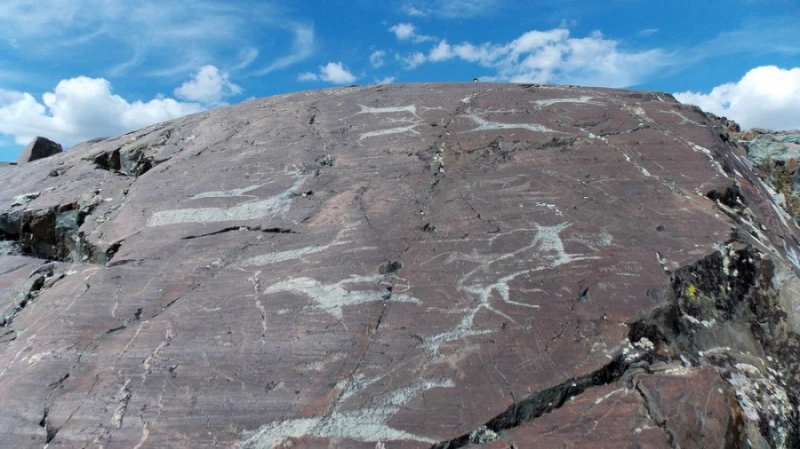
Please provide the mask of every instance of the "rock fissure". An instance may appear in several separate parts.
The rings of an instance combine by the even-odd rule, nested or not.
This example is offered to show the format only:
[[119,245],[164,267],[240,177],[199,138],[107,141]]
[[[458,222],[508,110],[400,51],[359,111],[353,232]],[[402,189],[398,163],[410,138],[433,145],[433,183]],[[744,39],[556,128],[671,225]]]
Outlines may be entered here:
[[676,439],[673,431],[668,427],[668,423],[666,419],[656,403],[651,396],[651,392],[639,382],[634,379],[634,389],[639,395],[643,404],[648,417],[656,426],[664,432],[667,442],[672,449],[681,449]]
[[[18,314],[35,300],[42,290],[53,285],[56,282],[64,277],[63,273],[54,278],[53,268],[51,264],[46,264],[41,267],[30,274],[28,278],[23,285],[20,291],[12,303],[4,310],[0,311],[0,328],[10,326]],[[42,268],[49,266],[49,270],[42,270]]]
[[355,366],[348,376],[346,382],[328,408],[327,411],[317,425],[317,427],[324,427],[327,422],[336,411],[346,397],[353,389],[357,374],[377,336],[379,328],[382,322],[388,306],[388,300],[384,300],[381,310],[375,325],[371,327],[371,334]]
[[418,202],[422,219],[425,220],[427,211],[428,203],[431,199],[440,183],[446,177],[445,158],[448,153],[447,148],[447,141],[451,133],[448,128],[453,123],[455,119],[469,109],[469,105],[474,98],[481,92],[477,91],[468,97],[469,101],[458,105],[454,111],[441,119],[442,131],[425,153],[430,155],[428,159],[431,163],[427,165],[433,172],[429,184],[422,197]]
[[48,385],[49,392],[47,396],[44,400],[44,406],[41,419],[37,425],[45,430],[45,443],[51,443],[59,431],[61,427],[55,427],[51,421],[50,416],[50,411],[54,402],[54,397],[58,389],[62,388],[64,384],[70,376],[70,372],[66,373],[54,382]]
[[489,431],[496,437],[502,435],[503,431],[520,426],[545,414],[550,413],[561,407],[569,400],[583,393],[588,389],[610,384],[622,378],[631,363],[620,355],[602,368],[587,375],[569,379],[557,385],[545,389],[514,402],[510,407],[473,431],[450,440],[444,441],[433,445],[430,449],[454,449],[464,447],[470,444],[476,444],[488,442],[486,436]]
[[188,240],[200,238],[217,235],[230,232],[245,231],[280,234],[297,234],[299,233],[289,228],[277,227],[271,227],[267,228],[260,226],[231,226],[220,230],[198,235],[190,235],[181,238],[184,240]]

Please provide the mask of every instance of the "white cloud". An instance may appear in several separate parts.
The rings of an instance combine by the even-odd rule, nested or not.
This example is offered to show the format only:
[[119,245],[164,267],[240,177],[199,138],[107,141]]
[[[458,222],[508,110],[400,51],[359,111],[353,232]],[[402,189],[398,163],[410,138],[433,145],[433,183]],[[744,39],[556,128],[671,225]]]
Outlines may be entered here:
[[300,74],[299,74],[297,79],[300,81],[319,81],[321,77],[317,74],[310,72],[304,72]]
[[371,66],[375,68],[378,68],[384,65],[384,58],[386,53],[382,50],[377,50],[372,53],[369,58]]
[[643,29],[638,32],[637,34],[641,36],[650,36],[655,34],[659,32],[659,28],[646,28],[648,29]]
[[410,41],[415,43],[419,43],[434,40],[433,36],[424,35],[417,33],[414,25],[410,23],[400,23],[390,27],[389,31],[393,32],[398,40],[403,41]]
[[446,40],[441,40],[439,44],[430,51],[428,58],[431,62],[436,62],[448,60],[453,58],[454,56],[452,47],[448,44]]
[[394,82],[395,78],[395,77],[388,76],[381,79],[377,79],[375,80],[375,84],[379,85],[386,84],[390,84]]
[[406,69],[411,70],[426,62],[428,59],[422,52],[416,52],[408,56],[396,55],[396,59],[400,61]]
[[428,15],[427,13],[413,6],[409,5],[405,5],[404,4],[403,9],[408,15],[416,17],[423,17]]
[[562,18],[558,27],[561,28],[573,28],[577,27],[578,23],[578,21],[574,19],[570,19]]
[[709,93],[691,92],[681,92],[674,95],[680,102],[697,105],[703,110],[732,119],[745,128],[757,127],[773,129],[800,129],[800,67],[785,69],[774,66],[761,66],[749,70],[737,83],[727,83],[714,87]]
[[406,14],[417,17],[434,16],[451,19],[476,17],[490,13],[498,8],[498,0],[409,0],[402,8]]
[[177,97],[185,100],[199,102],[212,105],[219,105],[225,97],[241,94],[243,89],[229,80],[229,74],[218,71],[218,68],[212,65],[206,65],[201,68],[192,79],[185,82],[179,87],[175,89],[174,93]]
[[313,73],[309,72],[301,73],[298,77],[298,81],[322,81],[337,84],[348,84],[356,81],[357,77],[350,72],[341,62],[329,62],[328,64],[320,67],[319,73]]
[[129,102],[121,97],[112,93],[111,84],[105,79],[80,76],[60,81],[53,91],[44,94],[40,103],[29,93],[0,89],[0,133],[14,136],[16,143],[24,145],[37,135],[48,137],[66,146],[97,137],[115,135],[202,110],[202,106],[196,103],[187,103],[168,98],[158,97],[146,102],[138,101]]
[[414,68],[425,62],[435,63],[456,59],[472,63],[494,70],[497,74],[484,79],[493,81],[579,84],[612,87],[625,87],[637,84],[647,75],[669,64],[669,58],[659,49],[644,51],[628,51],[620,49],[618,41],[606,38],[598,30],[583,38],[571,37],[569,29],[557,28],[546,31],[528,31],[510,42],[499,44],[488,42],[477,44],[466,42],[451,45],[444,39],[432,48],[427,55],[417,53],[397,58],[408,68]]
[[[257,75],[285,68],[310,56],[313,51],[314,34],[312,26],[292,21],[282,9],[273,2],[232,2],[221,0],[193,0],[174,2],[155,0],[40,0],[4,0],[0,13],[0,39],[15,40],[32,54],[56,61],[60,58],[91,59],[99,46],[117,59],[105,59],[107,75],[183,76],[206,64],[238,70],[261,61]],[[265,33],[277,42],[271,47],[265,47]],[[237,59],[231,48],[247,49]]]
[[299,24],[292,24],[292,31],[294,35],[294,39],[289,54],[276,59],[267,66],[255,72],[256,75],[264,75],[273,71],[288,67],[307,58],[313,53],[315,33],[313,27],[309,25]]
[[248,47],[243,49],[239,53],[239,62],[229,69],[232,71],[238,71],[248,67],[256,60],[259,54],[259,50],[254,47]]

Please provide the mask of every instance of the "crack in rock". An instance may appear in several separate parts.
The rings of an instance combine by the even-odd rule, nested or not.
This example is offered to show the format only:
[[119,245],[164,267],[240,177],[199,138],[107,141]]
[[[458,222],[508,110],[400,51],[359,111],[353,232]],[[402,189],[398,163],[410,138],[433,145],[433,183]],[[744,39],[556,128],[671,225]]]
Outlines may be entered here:
[[129,387],[131,382],[128,378],[118,392],[117,406],[111,418],[112,424],[117,428],[121,428],[123,424],[123,421],[132,393]]
[[430,449],[452,449],[461,448],[471,444],[481,444],[496,438],[505,430],[520,426],[545,414],[553,411],[561,407],[570,399],[583,393],[588,389],[605,385],[615,382],[623,376],[632,363],[640,358],[628,359],[620,355],[602,368],[587,375],[569,379],[557,385],[539,391],[516,402],[504,411],[476,429],[468,433],[452,439],[434,444]]
[[673,431],[668,428],[666,419],[655,401],[652,397],[652,394],[641,382],[635,381],[635,390],[637,391],[641,398],[648,416],[653,423],[665,433],[668,443],[672,449],[680,449],[680,446],[677,442]]
[[277,227],[267,228],[263,228],[260,226],[231,226],[220,230],[198,235],[193,235],[182,237],[183,240],[187,240],[205,237],[236,231],[246,231],[281,234],[298,234],[298,233],[288,228]]

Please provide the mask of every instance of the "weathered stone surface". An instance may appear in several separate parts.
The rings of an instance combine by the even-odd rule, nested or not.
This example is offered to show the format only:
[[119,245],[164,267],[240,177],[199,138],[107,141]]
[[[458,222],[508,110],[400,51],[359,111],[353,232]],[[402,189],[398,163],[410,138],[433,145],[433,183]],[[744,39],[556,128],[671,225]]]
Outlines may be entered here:
[[26,146],[20,155],[17,162],[18,164],[22,164],[51,156],[62,152],[62,146],[59,144],[49,139],[42,137],[36,137]]
[[722,138],[713,120],[664,94],[589,88],[474,83],[333,89],[269,98],[175,120],[121,136],[83,144],[38,164],[0,168],[0,233],[8,247],[0,258],[0,295],[12,312],[0,335],[0,432],[9,447],[320,447],[376,448],[537,447],[694,447],[797,447],[799,287],[798,226],[775,202],[739,146]]
[[772,132],[762,131],[752,131],[743,133],[738,135],[740,142],[745,144],[749,157],[757,163],[761,163],[767,160],[786,162],[791,159],[796,159],[800,158],[800,130],[793,131]]

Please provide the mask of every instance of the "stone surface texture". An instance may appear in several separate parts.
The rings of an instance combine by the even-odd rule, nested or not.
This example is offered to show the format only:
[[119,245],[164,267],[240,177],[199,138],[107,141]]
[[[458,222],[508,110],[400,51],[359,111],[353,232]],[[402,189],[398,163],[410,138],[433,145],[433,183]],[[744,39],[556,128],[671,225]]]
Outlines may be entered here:
[[735,135],[746,147],[749,156],[757,163],[761,163],[767,160],[772,160],[785,162],[791,159],[796,159],[800,158],[800,130],[775,132],[759,130],[750,130]]
[[35,137],[23,150],[18,159],[17,163],[21,164],[45,158],[62,152],[62,146],[59,144],[49,139],[42,137]]
[[261,99],[168,122],[116,137],[88,142],[34,164],[0,167],[0,435],[4,447],[93,448],[502,448],[693,448],[798,448],[800,300],[798,226],[773,200],[742,148],[697,108],[680,104],[667,94],[580,87],[474,83],[401,85],[341,88]]

